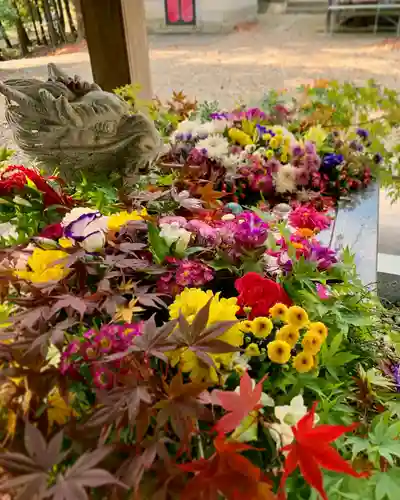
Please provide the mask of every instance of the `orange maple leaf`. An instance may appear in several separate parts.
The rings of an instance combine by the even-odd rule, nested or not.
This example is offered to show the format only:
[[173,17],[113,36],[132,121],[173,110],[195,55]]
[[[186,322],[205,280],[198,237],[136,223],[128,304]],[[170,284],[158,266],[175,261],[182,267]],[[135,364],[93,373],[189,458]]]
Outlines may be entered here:
[[269,484],[260,469],[239,453],[246,450],[256,449],[245,444],[227,440],[223,435],[219,435],[214,441],[216,452],[209,460],[202,459],[185,464],[179,465],[180,469],[186,472],[192,472],[196,474],[188,481],[185,488],[180,496],[181,500],[218,500],[222,495],[228,500],[237,500],[245,498],[249,500],[273,500],[276,496],[271,492]]
[[218,191],[214,191],[212,183],[207,183],[207,184],[197,189],[196,194],[200,195],[201,198],[204,202],[207,207],[212,208],[216,208],[220,207],[221,203],[222,202],[218,200],[226,194]]

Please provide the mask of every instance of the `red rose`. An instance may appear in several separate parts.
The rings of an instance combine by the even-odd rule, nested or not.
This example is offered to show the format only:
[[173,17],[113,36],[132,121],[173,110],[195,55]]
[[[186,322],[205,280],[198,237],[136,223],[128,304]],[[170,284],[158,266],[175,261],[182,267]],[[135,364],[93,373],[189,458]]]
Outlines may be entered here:
[[270,308],[277,303],[281,303],[290,306],[292,302],[282,286],[271,279],[265,278],[254,272],[250,272],[235,282],[236,289],[239,293],[238,304],[241,308],[247,307],[251,307],[250,319],[260,316],[268,316]]
[[40,234],[41,237],[56,240],[62,237],[63,235],[63,229],[61,224],[59,223],[56,223],[46,226]]
[[22,189],[26,184],[26,176],[19,170],[21,166],[8,166],[0,175],[0,195],[8,194],[14,189]]

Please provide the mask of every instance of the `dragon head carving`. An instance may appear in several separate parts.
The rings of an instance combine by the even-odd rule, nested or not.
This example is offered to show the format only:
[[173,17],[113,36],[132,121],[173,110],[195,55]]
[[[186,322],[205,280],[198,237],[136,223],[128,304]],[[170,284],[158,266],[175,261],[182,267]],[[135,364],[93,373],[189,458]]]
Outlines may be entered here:
[[116,95],[102,90],[98,85],[85,82],[78,77],[71,78],[53,64],[49,64],[49,77],[47,81],[32,79],[16,79],[0,82],[0,91],[6,98],[6,119],[13,131],[15,142],[28,155],[44,163],[45,166],[58,167],[63,175],[68,178],[80,172],[89,177],[97,177],[101,174],[108,175],[117,172],[126,179],[133,176],[152,161],[160,150],[162,143],[153,122],[140,112],[133,113],[127,103]]

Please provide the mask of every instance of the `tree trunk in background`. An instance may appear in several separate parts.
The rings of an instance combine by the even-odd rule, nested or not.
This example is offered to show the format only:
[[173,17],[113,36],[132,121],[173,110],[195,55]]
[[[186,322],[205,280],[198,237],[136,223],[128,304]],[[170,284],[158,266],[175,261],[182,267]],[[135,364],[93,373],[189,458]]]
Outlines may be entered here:
[[67,17],[70,28],[70,32],[74,35],[75,39],[77,36],[77,30],[76,30],[72,15],[71,11],[70,4],[69,0],[64,0],[64,4]]
[[25,0],[25,4],[33,25],[37,42],[38,45],[41,45],[41,42],[38,30],[36,24],[36,20],[37,18],[35,14],[35,11],[31,2],[31,0]]
[[57,6],[57,1],[55,0],[49,0],[50,8],[51,6],[53,13],[54,11],[54,15],[56,22],[57,30],[59,35],[59,39],[60,39],[62,43],[67,41],[66,38],[64,30],[62,26]]
[[18,37],[21,56],[23,57],[27,56],[29,52],[28,47],[31,43],[24,27],[17,5],[16,0],[11,0],[11,4],[15,11],[16,16],[15,20],[15,24],[17,32]]
[[62,0],[57,0],[57,8],[58,14],[60,21],[60,23],[65,34],[65,26],[66,28],[65,21],[64,12],[62,2]]
[[39,21],[40,28],[42,39],[43,44],[48,45],[48,43],[44,27],[43,22],[42,14],[41,13],[39,4],[39,0],[34,0],[35,4],[35,9],[38,21]]
[[7,47],[11,49],[12,47],[12,45],[10,40],[3,25],[2,24],[0,20],[0,36],[5,42]]
[[85,39],[85,29],[82,12],[82,6],[81,1],[83,0],[73,0],[73,3],[75,8],[77,23],[77,29],[78,35],[77,40],[80,41],[84,39]]
[[51,46],[54,48],[56,48],[58,41],[58,36],[54,26],[53,21],[51,14],[51,10],[49,2],[49,0],[43,0],[43,8],[48,30]]

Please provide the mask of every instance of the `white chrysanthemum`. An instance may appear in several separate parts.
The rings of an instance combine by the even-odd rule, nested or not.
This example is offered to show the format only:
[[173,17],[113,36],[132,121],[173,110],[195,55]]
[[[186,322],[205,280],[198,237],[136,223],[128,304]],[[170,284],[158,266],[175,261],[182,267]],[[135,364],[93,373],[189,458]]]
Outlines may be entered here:
[[180,122],[177,128],[174,132],[171,137],[171,142],[174,143],[181,141],[184,141],[198,138],[198,131],[204,125],[198,120],[185,120]]
[[223,158],[223,164],[227,170],[235,170],[242,162],[240,155],[236,154],[229,154]]
[[228,120],[224,119],[217,119],[212,121],[214,132],[215,133],[220,133],[222,134],[227,128],[231,128],[232,124],[232,122]]
[[196,148],[199,150],[206,150],[208,158],[218,160],[220,160],[227,156],[229,152],[229,144],[226,138],[219,135],[213,134],[206,138],[201,140],[196,143]]
[[196,136],[199,138],[205,138],[217,132],[214,126],[214,122],[206,122],[201,124],[200,124],[196,131]]
[[293,192],[296,190],[296,169],[289,164],[280,166],[278,171],[275,175],[275,180],[276,190],[278,193]]

